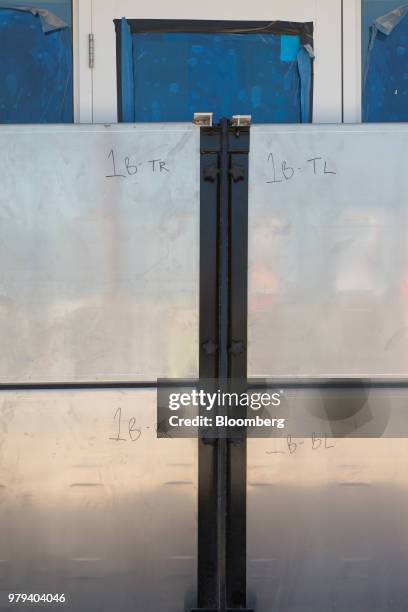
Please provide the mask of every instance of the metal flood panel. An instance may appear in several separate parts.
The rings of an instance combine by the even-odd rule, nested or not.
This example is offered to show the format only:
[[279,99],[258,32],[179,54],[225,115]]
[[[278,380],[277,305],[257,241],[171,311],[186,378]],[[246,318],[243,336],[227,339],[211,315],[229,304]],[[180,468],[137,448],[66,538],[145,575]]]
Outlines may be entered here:
[[[408,127],[375,125],[367,126],[311,126],[276,128],[267,125],[251,128],[249,212],[249,329],[248,355],[250,376],[347,378],[406,377],[408,359],[408,173]],[[306,438],[288,430],[281,439],[248,439],[248,605],[260,612],[401,612],[408,608],[406,572],[408,565],[408,531],[405,524],[408,510],[408,439],[380,437],[405,435],[407,389],[368,387],[359,389],[289,390],[295,400],[292,407],[312,426]]]
[[408,439],[324,439],[299,438],[271,440],[248,439],[248,605],[258,612],[327,612],[331,610],[341,612],[402,612],[408,609],[408,588],[406,579],[408,563],[408,534],[406,518],[408,511]]
[[197,445],[195,440],[155,439],[156,393],[148,390],[0,392],[0,610],[9,610],[7,593],[64,593],[68,603],[54,606],[75,612],[147,610],[151,612],[179,612],[195,606],[196,570]]
[[127,126],[5,127],[0,128],[0,165],[2,172],[0,192],[0,334],[2,341],[0,360],[0,382],[98,381],[153,380],[159,377],[188,377],[197,375],[198,358],[199,212],[199,129],[191,125],[166,124],[150,126],[142,125]]
[[408,130],[405,125],[373,126],[312,126],[292,127],[254,126],[251,130],[249,205],[249,308],[248,372],[250,376],[302,376],[343,377],[406,376],[408,360],[408,222]]

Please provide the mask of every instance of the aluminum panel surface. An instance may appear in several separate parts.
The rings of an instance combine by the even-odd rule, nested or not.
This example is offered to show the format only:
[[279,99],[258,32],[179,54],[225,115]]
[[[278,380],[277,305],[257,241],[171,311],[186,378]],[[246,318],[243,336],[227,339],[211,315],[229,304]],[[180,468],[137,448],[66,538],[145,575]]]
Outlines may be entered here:
[[2,172],[0,192],[0,335],[2,342],[0,361],[0,382],[40,382],[154,380],[159,377],[187,377],[196,375],[198,366],[199,182],[199,129],[192,125],[153,125],[104,126],[0,127],[0,165]]
[[406,577],[408,562],[408,533],[406,522],[408,507],[408,439],[337,439],[320,437],[317,431],[315,438],[298,438],[270,440],[248,439],[248,605],[258,612],[326,612],[330,610],[341,612],[401,612],[408,608],[408,589]]
[[[68,601],[63,605],[53,604],[52,609],[66,609],[74,612],[148,610],[152,612],[178,612],[195,606],[196,569],[197,441],[191,440],[156,439],[156,392],[147,390],[71,391],[0,392],[0,610],[10,610],[7,593],[63,593]],[[17,610],[28,606],[14,605]]]
[[402,377],[408,374],[408,204],[408,130],[406,125],[336,126],[293,126],[277,127],[264,125],[251,127],[249,207],[249,326],[248,355],[250,376],[383,377]]

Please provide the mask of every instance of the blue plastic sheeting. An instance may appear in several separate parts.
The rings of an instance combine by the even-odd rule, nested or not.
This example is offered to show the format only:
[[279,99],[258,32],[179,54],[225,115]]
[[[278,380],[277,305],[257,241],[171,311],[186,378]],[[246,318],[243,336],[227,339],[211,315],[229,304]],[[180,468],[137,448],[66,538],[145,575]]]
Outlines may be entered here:
[[[17,5],[19,6],[12,6],[13,10],[27,12],[31,13],[31,14],[40,18],[43,32],[49,32],[67,27],[67,24],[60,18],[52,12],[48,10],[43,7],[40,8],[27,5],[25,6]],[[11,9],[8,5],[2,1],[0,5],[0,9]]]
[[[295,123],[311,121],[312,58],[310,54],[301,44],[298,36],[267,34],[145,33],[130,34],[122,20],[122,121],[151,122],[191,121],[195,112],[214,112],[214,120],[238,114],[252,115],[253,123]],[[134,60],[129,67],[129,56]],[[129,106],[129,96],[133,103]]]
[[362,0],[362,40],[363,60],[364,66],[368,49],[370,29],[375,19],[402,5],[405,0]]
[[40,0],[1,0],[1,4],[6,8],[14,8],[17,6],[25,6],[33,8],[41,8],[49,11],[64,21],[70,28],[72,24],[72,0],[48,0],[44,1]]
[[408,4],[377,18],[372,24],[370,40],[366,63],[363,97],[363,122],[403,122],[408,121]]
[[0,8],[0,123],[68,123],[73,121],[72,48],[71,31],[68,27],[44,33],[42,21],[39,16],[35,16],[31,13]]
[[122,113],[122,122],[134,122],[135,120],[134,77],[133,66],[133,49],[132,36],[129,25],[126,19],[122,17],[121,24],[121,91]]
[[311,107],[312,85],[312,79],[311,77],[313,68],[312,63],[313,57],[307,48],[303,47],[299,49],[297,58],[300,81],[300,91],[301,113],[301,123],[311,122]]

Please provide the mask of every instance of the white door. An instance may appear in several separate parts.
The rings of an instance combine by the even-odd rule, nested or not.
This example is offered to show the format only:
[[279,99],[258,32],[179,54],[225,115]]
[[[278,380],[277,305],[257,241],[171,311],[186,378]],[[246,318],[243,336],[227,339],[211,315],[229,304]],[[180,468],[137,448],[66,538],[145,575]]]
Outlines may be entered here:
[[[123,17],[130,19],[175,19],[231,20],[270,21],[278,20],[303,22],[312,20],[314,24],[315,64],[314,69],[314,110],[313,119],[315,123],[340,123],[342,118],[341,0],[259,0],[253,0],[248,3],[219,2],[219,0],[208,0],[204,3],[193,3],[189,0],[174,0],[171,4],[166,0],[157,0],[153,3],[140,3],[133,0],[85,0],[86,12],[90,3],[92,14],[92,28],[95,44],[95,61],[91,76],[82,78],[83,84],[90,83],[93,91],[92,100],[92,113],[82,112],[82,117],[86,117],[95,123],[117,123],[116,42],[115,30],[113,20]],[[88,66],[87,48],[85,44],[81,46],[80,56],[81,72]],[[84,31],[82,37],[84,43],[85,37]],[[85,97],[82,105],[86,105]]]

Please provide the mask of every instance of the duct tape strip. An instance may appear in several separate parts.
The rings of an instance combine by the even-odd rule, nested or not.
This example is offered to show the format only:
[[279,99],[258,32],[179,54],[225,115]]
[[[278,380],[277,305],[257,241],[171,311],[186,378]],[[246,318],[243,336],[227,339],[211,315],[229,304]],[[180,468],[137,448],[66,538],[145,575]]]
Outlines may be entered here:
[[40,18],[43,31],[45,33],[66,28],[70,26],[49,10],[38,8],[31,7],[21,6],[16,7],[2,4],[0,4],[0,9],[20,11],[29,12],[33,15]]

